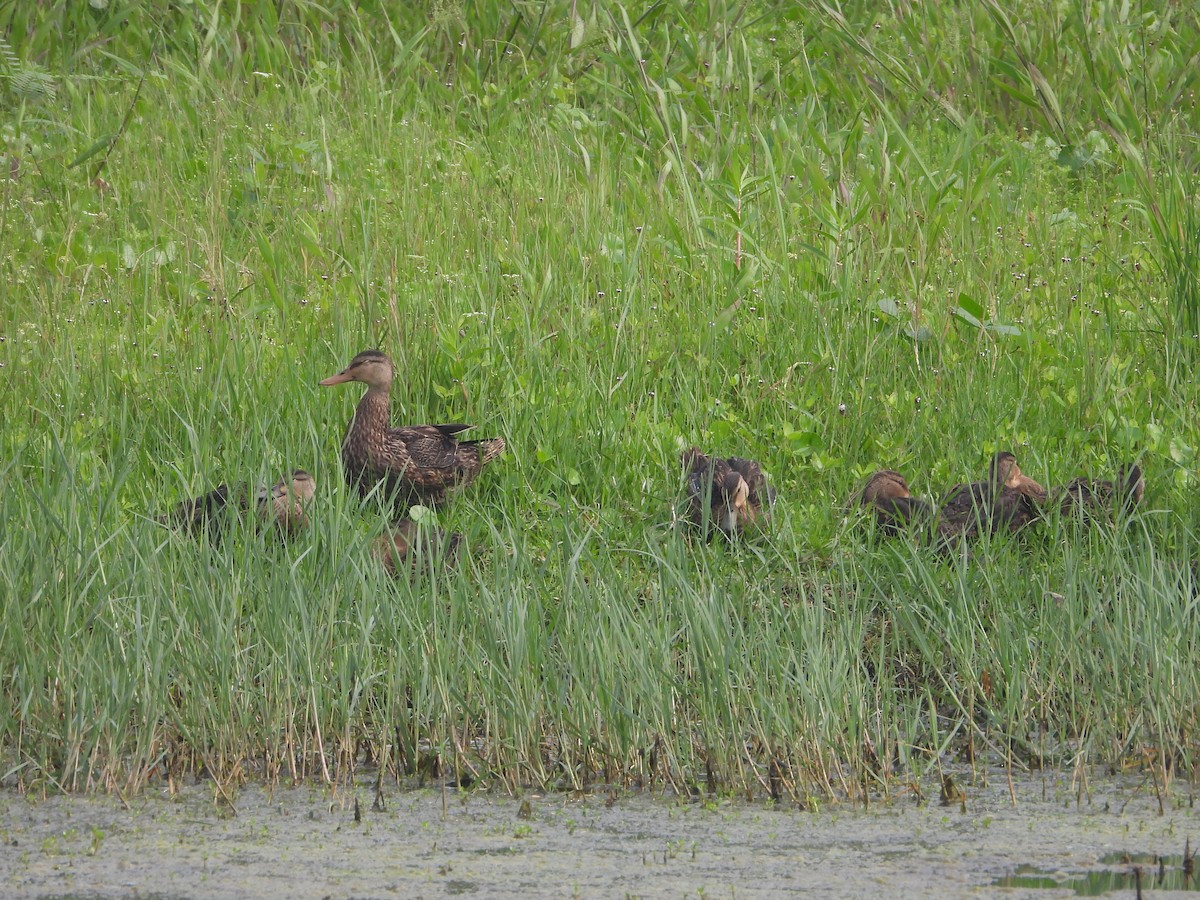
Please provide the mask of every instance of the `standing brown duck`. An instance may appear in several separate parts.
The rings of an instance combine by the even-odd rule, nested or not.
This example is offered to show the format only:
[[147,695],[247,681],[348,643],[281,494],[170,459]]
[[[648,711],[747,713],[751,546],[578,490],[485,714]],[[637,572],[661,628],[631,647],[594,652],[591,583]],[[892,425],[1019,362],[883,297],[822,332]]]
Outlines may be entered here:
[[308,525],[307,509],[315,493],[316,486],[313,477],[304,469],[297,469],[271,486],[242,484],[236,485],[223,484],[201,496],[181,502],[170,514],[158,518],[163,524],[175,524],[190,532],[194,533],[206,526],[212,529],[227,523],[231,518],[253,509],[261,521],[274,522],[283,533],[291,535]]
[[927,524],[934,519],[934,508],[923,500],[912,496],[906,481],[901,474],[893,470],[881,470],[874,473],[855,497],[853,502],[873,513],[878,531],[886,536],[894,536],[909,527]]
[[342,463],[346,479],[364,498],[382,481],[386,496],[402,509],[415,504],[436,506],[446,502],[449,491],[467,485],[477,477],[483,466],[499,456],[506,447],[502,438],[461,442],[456,436],[474,426],[462,424],[422,425],[390,428],[390,392],[394,374],[393,362],[379,350],[368,350],[357,354],[343,371],[318,383],[323,387],[354,381],[365,383],[367,388],[347,429],[342,446]]
[[992,459],[987,480],[954,487],[943,503],[937,527],[939,537],[944,541],[959,537],[974,538],[982,531],[989,533],[1005,530],[1016,532],[1041,516],[1041,505],[1046,500],[1047,492],[1040,484],[1022,473],[1013,454],[1008,452],[999,452]]
[[1145,482],[1141,468],[1135,464],[1125,464],[1120,467],[1116,481],[1083,477],[1076,478],[1055,492],[1062,515],[1083,514],[1093,517],[1100,514],[1127,513],[1140,504],[1144,496]]
[[736,457],[724,459],[706,456],[699,448],[693,447],[681,453],[682,463],[688,473],[689,520],[702,529],[709,523],[728,535],[743,532],[749,526],[762,520],[775,502],[775,491],[768,484],[760,464],[752,460]]

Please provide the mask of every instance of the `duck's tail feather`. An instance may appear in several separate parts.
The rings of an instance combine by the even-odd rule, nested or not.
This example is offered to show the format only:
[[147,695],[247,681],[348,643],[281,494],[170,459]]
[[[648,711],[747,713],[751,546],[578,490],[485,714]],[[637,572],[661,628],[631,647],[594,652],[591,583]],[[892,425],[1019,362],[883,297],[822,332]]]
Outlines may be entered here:
[[1144,496],[1145,482],[1141,467],[1136,464],[1125,464],[1121,469],[1122,482],[1121,486],[1123,503],[1129,508],[1140,504]]
[[485,439],[474,442],[479,448],[481,459],[481,464],[487,464],[504,453],[507,444],[503,438],[493,438],[491,439]]

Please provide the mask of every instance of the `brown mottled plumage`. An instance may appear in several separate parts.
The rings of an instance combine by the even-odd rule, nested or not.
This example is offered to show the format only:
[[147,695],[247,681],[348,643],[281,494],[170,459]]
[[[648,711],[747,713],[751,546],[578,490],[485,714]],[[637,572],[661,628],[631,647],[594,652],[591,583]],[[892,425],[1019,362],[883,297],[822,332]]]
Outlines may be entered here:
[[385,495],[404,511],[412,504],[436,506],[446,502],[449,491],[467,485],[477,477],[483,466],[500,455],[506,446],[502,438],[461,442],[456,436],[474,426],[462,424],[422,425],[390,428],[390,393],[394,372],[392,361],[378,350],[367,350],[355,356],[343,371],[318,383],[324,387],[358,380],[368,387],[357,407],[342,444],[342,462],[346,480],[364,497],[383,481]]
[[181,502],[170,514],[158,518],[163,524],[174,524],[193,533],[204,527],[209,527],[214,535],[220,534],[217,527],[253,508],[260,521],[275,523],[284,534],[292,534],[308,525],[307,509],[315,493],[316,486],[313,477],[304,469],[297,469],[271,486],[261,485],[255,487],[248,484],[231,485],[223,484],[199,497]]
[[436,562],[440,561],[449,568],[456,559],[463,537],[461,533],[447,532],[432,525],[423,530],[410,518],[399,523],[391,530],[377,538],[372,547],[373,554],[380,560],[389,575],[396,576],[405,568],[415,572],[423,566],[428,571],[433,571]]
[[775,502],[775,490],[769,486],[760,465],[755,461],[737,457],[724,459],[706,456],[699,448],[693,447],[681,453],[681,460],[688,473],[689,520],[702,529],[709,523],[728,535],[744,531],[747,527],[762,520]]
[[982,531],[989,533],[1005,530],[1016,532],[1039,517],[1047,495],[1045,488],[1021,472],[1014,455],[1007,452],[996,453],[990,464],[988,480],[954,487],[943,503],[937,526],[938,535],[943,541],[959,537],[974,538]]
[[1092,517],[1098,514],[1111,515],[1114,511],[1127,513],[1141,503],[1144,495],[1145,483],[1141,468],[1135,464],[1123,464],[1119,470],[1116,481],[1078,477],[1054,492],[1062,515],[1081,513]]
[[853,502],[872,512],[874,516],[878,530],[885,535],[892,536],[911,526],[923,525],[932,521],[934,517],[933,507],[923,500],[912,496],[906,481],[901,474],[893,470],[881,470],[874,473],[855,497]]

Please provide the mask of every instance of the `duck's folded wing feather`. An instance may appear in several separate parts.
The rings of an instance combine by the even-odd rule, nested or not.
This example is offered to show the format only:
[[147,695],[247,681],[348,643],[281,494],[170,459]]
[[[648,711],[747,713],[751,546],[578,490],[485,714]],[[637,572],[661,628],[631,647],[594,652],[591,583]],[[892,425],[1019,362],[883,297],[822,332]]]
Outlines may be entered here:
[[752,460],[736,457],[730,457],[726,461],[729,466],[743,476],[752,489],[758,488],[765,480],[760,464]]
[[442,424],[427,426],[420,426],[423,427],[432,428],[447,436],[454,436],[466,431],[474,428],[475,426],[471,424],[454,423]]
[[[422,426],[408,426],[391,430],[389,436],[403,442],[408,453],[415,465],[424,468],[434,468],[451,469],[457,465],[457,451],[460,443],[454,439],[453,435],[471,426],[453,425],[424,425]],[[457,429],[450,432],[446,429]]]
[[943,515],[948,514],[964,514],[973,512],[987,503],[987,484],[983,482],[975,482],[973,483],[955,485],[942,500],[941,507]]

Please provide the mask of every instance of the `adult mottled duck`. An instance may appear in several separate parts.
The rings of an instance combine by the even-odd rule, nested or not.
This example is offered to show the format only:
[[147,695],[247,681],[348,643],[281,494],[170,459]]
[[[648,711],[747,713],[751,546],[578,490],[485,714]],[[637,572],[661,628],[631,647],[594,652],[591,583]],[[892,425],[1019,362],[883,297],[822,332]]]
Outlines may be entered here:
[[901,474],[893,470],[881,470],[874,473],[855,497],[854,502],[873,513],[878,531],[890,537],[909,527],[927,524],[934,519],[934,508],[925,501],[912,496],[906,481]]
[[762,520],[774,504],[776,492],[769,485],[760,465],[755,461],[737,457],[723,459],[707,456],[699,448],[693,447],[681,453],[681,460],[688,473],[689,520],[702,529],[709,523],[728,535],[744,532],[747,527]]
[[434,526],[422,529],[413,519],[406,519],[375,540],[371,551],[383,564],[389,575],[396,576],[406,568],[415,572],[423,566],[431,572],[438,561],[449,567],[456,559],[464,536],[458,532],[447,532]]
[[1013,454],[1008,452],[999,452],[992,459],[987,480],[955,486],[944,501],[940,512],[937,530],[942,540],[959,537],[972,538],[982,532],[993,533],[1003,530],[1016,532],[1041,516],[1041,506],[1048,496],[1045,488],[1021,471]]
[[292,534],[308,525],[307,509],[315,494],[316,484],[311,474],[302,469],[296,469],[288,476],[279,480],[273,485],[223,484],[201,496],[181,502],[170,514],[158,518],[165,524],[175,524],[193,533],[206,526],[211,528],[227,522],[232,518],[252,509],[261,521],[275,523],[284,534]]
[[1119,468],[1117,480],[1094,479],[1086,477],[1078,477],[1056,491],[1055,495],[1062,514],[1084,514],[1090,516],[1102,514],[1123,513],[1127,514],[1143,500],[1145,483],[1141,467],[1135,464],[1124,464]]
[[343,371],[318,383],[325,387],[355,380],[366,384],[367,388],[347,429],[342,446],[342,463],[346,479],[364,498],[382,481],[386,497],[405,510],[412,504],[436,506],[446,502],[450,490],[467,485],[477,477],[483,466],[499,456],[506,446],[502,438],[464,441],[456,436],[474,426],[462,424],[423,425],[390,428],[390,392],[395,370],[391,360],[379,350],[367,350],[356,355]]

